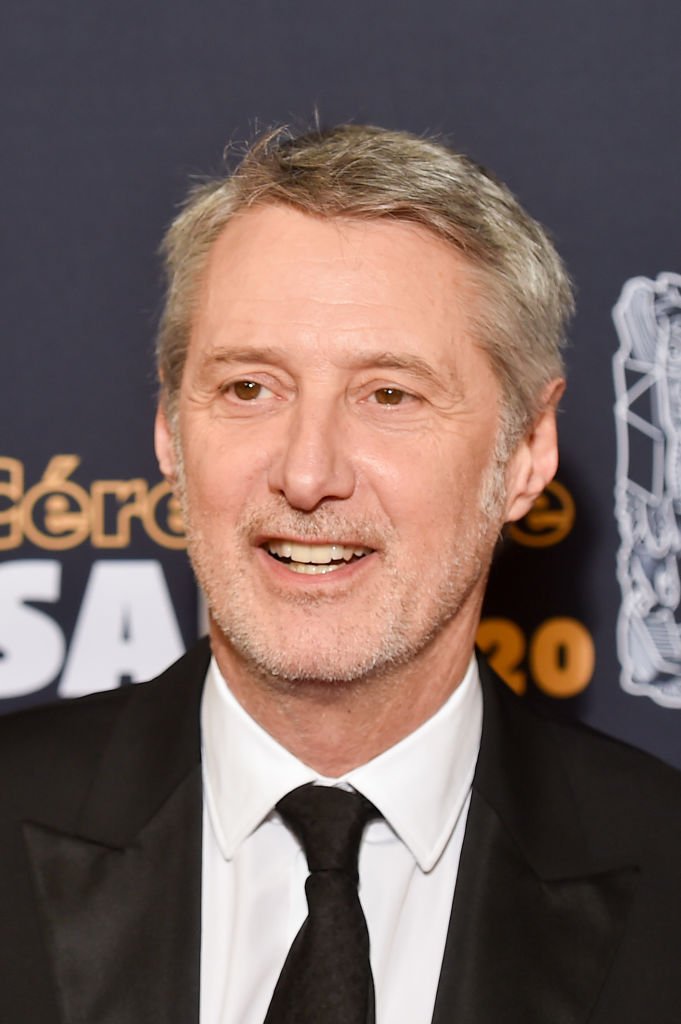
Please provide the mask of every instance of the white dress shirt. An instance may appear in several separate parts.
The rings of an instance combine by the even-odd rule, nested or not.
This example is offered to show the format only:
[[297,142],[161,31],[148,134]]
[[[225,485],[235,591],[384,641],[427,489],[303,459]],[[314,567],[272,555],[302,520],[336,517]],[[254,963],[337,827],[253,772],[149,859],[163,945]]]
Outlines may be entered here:
[[482,724],[482,700],[476,662],[473,658],[461,683],[439,711],[411,735],[366,764],[335,780],[323,778],[276,742],[244,710],[230,692],[213,659],[209,669],[201,707],[204,789],[200,1024],[262,1024],[282,965],[295,936],[307,914],[304,885],[308,872],[303,851],[274,808],[277,801],[292,789],[309,782],[352,786],[374,803],[384,817],[366,826],[359,857],[359,894],[367,921],[376,994],[376,1024],[427,1024],[431,1021],[454,890]]

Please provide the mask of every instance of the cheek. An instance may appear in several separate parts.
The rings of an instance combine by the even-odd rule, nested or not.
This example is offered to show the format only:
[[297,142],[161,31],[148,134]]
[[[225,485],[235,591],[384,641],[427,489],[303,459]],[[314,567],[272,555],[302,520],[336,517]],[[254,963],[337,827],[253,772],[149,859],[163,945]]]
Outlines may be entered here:
[[430,546],[432,531],[442,524],[450,523],[457,510],[475,490],[476,472],[466,457],[439,443],[414,446],[404,444],[390,452],[389,457],[383,452],[364,462],[364,473],[384,512],[402,536],[411,535],[417,540],[421,539],[423,546]]
[[205,435],[193,438],[184,448],[185,480],[186,495],[190,508],[202,515],[212,516],[219,514],[239,513],[254,494],[264,476],[263,468],[254,452],[247,447],[238,443],[229,443],[223,438],[217,440]]

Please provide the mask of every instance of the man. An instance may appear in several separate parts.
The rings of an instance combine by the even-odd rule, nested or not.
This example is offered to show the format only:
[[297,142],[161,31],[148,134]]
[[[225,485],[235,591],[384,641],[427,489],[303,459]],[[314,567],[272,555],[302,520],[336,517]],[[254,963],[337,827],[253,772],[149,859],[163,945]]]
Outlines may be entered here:
[[[677,890],[681,787],[675,773],[642,754],[581,729],[537,720],[472,654],[489,563],[502,524],[523,516],[556,470],[555,410],[563,388],[560,343],[572,300],[567,277],[547,237],[500,182],[437,143],[375,128],[346,127],[295,138],[275,133],[253,146],[233,175],[195,190],[165,239],[169,289],[159,339],[161,394],[155,437],[160,466],[182,501],[193,565],[210,607],[210,652],[204,643],[153,682],[7,720],[0,741],[4,780],[2,855],[2,1021],[215,1024],[281,1021],[492,1024],[628,1024],[677,1022],[680,1002],[681,903]],[[359,901],[350,869],[317,865],[308,838],[350,804],[363,810],[353,826],[359,847]],[[324,875],[343,893],[339,904],[315,904]],[[317,809],[303,821],[290,810],[301,792]]]

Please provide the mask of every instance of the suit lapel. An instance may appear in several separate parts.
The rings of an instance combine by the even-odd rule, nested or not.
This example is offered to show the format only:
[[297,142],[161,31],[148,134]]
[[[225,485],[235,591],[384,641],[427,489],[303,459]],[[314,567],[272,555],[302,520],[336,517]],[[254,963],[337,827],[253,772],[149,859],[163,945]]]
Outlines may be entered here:
[[636,867],[590,842],[565,771],[551,723],[538,723],[491,679],[486,668],[481,666],[485,707],[482,741],[458,874],[452,914],[432,1024],[547,1024],[586,1024],[621,936],[636,880]]
[[42,915],[60,1011],[65,1024],[140,1024],[190,1024],[198,1022],[201,882],[201,823],[202,807],[199,728],[199,701],[209,653],[204,645],[155,682],[134,689],[120,714],[85,802],[75,821],[56,828],[54,822],[26,822],[24,834]]

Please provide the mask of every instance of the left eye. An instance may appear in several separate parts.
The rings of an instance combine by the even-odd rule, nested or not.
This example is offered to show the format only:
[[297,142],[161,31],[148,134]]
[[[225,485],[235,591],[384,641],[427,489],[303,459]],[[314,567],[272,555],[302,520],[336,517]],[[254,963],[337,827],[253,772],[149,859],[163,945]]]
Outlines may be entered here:
[[372,396],[377,403],[386,406],[393,406],[398,405],[407,398],[407,394],[401,389],[390,387],[386,387],[375,390]]

